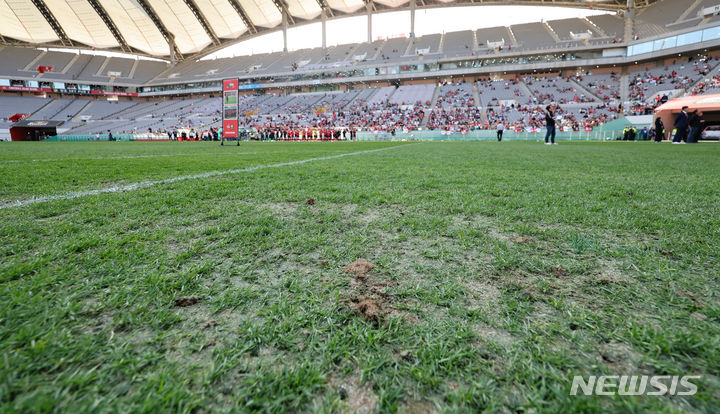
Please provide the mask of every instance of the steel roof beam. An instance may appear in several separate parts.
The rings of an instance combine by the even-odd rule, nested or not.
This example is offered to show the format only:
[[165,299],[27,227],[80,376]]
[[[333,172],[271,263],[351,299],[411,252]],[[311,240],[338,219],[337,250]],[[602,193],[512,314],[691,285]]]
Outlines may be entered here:
[[326,0],[316,0],[321,9],[322,10],[326,12],[330,17],[334,17],[334,14],[332,10],[329,6]]
[[52,13],[47,7],[44,0],[32,0],[32,2],[35,6],[40,12],[56,34],[60,40],[63,46],[73,46],[73,42],[69,38],[60,24]]
[[246,12],[238,0],[227,0],[235,10],[243,22],[251,33],[257,33],[258,31],[254,24],[248,16]]
[[273,2],[277,8],[280,12],[282,14],[286,16],[289,23],[293,25],[295,24],[295,21],[293,17],[289,12],[289,10],[287,4],[284,0],[273,0]]
[[88,0],[89,3],[100,17],[106,25],[120,46],[121,50],[131,53],[133,50],[127,43],[119,30],[102,5],[100,4],[98,0]]
[[204,30],[210,38],[213,44],[217,46],[221,43],[218,37],[210,25],[207,19],[195,2],[194,0],[185,0],[186,5],[190,8],[199,23],[200,23]]
[[175,52],[170,54],[174,60],[177,56],[182,60],[183,57],[174,41],[174,36],[166,27],[155,11],[152,7],[147,0],[135,0],[142,8],[148,16],[152,20],[166,41],[169,47]]

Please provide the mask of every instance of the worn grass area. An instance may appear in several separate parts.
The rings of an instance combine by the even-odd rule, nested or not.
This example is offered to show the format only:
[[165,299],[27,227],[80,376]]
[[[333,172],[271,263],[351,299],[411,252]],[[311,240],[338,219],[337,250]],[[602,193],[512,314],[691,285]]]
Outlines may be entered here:
[[[675,146],[638,143],[569,144],[550,147],[534,143],[421,143],[367,154],[161,185],[132,191],[0,209],[0,412],[92,412],[101,411],[196,412],[235,411],[414,412],[718,412],[720,408],[720,262],[717,249],[720,244],[720,144]],[[194,143],[128,143],[48,144],[0,145],[0,202],[25,198],[202,172],[224,170],[380,148],[398,144],[243,144],[240,148]],[[696,396],[570,396],[573,375],[702,375]]]

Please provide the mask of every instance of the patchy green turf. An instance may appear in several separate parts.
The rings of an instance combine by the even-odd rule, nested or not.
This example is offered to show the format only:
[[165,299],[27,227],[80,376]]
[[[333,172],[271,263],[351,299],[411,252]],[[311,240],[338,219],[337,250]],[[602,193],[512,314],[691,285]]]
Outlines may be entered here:
[[[352,143],[256,143],[224,148],[205,143],[15,143],[0,145],[0,204],[37,196],[368,150],[402,145],[388,150],[197,180],[187,180],[130,191],[0,209],[0,412],[134,412],[285,411],[476,412],[720,412],[720,254],[720,144],[674,146],[639,143],[578,143],[550,147],[534,143]],[[702,375],[695,396],[570,396],[573,375]],[[376,265],[365,274],[344,273],[343,268],[360,257]]]

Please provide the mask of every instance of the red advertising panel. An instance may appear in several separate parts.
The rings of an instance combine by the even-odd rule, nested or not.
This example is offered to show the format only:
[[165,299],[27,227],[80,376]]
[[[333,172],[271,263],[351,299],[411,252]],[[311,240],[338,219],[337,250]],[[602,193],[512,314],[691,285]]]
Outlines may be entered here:
[[238,138],[238,79],[228,79],[223,81],[223,138]]
[[52,89],[48,88],[31,87],[19,86],[0,86],[0,90],[15,91],[39,92],[52,92]]

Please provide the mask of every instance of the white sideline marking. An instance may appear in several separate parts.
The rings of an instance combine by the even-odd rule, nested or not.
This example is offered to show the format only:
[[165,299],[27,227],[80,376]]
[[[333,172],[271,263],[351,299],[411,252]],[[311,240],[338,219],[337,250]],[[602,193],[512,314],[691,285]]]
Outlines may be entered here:
[[10,203],[0,204],[0,210],[17,207],[21,207],[33,204],[68,199],[73,199],[87,196],[136,190],[141,188],[187,180],[211,177],[252,171],[269,168],[274,168],[302,164],[310,162],[326,160],[377,152],[406,146],[408,145],[396,145],[390,147],[346,153],[335,155],[305,159],[274,164],[262,165],[223,171],[214,171],[198,174],[181,176],[167,179],[141,182],[125,185],[86,191],[78,191],[48,196],[36,197],[24,200],[18,200]]
[[[203,155],[225,155],[225,153],[180,153],[176,154],[153,154],[129,156],[118,156],[79,158],[66,158],[44,159],[14,160],[6,160],[2,162],[11,163],[34,162],[45,162],[68,161],[102,160],[123,159],[149,158],[162,157],[190,156]],[[241,152],[229,153],[226,154],[238,155],[247,154],[256,154],[256,152]]]

